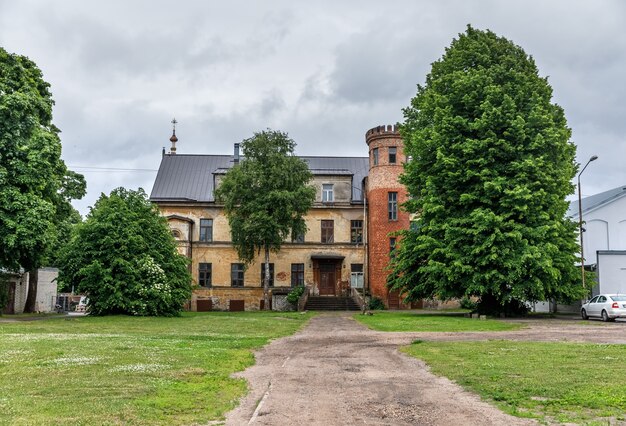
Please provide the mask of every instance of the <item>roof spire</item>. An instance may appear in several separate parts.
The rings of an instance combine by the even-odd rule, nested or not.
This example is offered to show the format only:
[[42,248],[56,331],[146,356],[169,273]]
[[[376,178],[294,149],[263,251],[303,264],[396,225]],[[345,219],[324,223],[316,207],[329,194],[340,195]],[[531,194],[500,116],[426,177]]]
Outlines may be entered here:
[[175,145],[178,140],[175,133],[177,121],[174,117],[171,122],[173,126],[173,132],[171,137],[170,138],[172,145],[170,150],[170,154],[175,155],[176,153],[176,147]]

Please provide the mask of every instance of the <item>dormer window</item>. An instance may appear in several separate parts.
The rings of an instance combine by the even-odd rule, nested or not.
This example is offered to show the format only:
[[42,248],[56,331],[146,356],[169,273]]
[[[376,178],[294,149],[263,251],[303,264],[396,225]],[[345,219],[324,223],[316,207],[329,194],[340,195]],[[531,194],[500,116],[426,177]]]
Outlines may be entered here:
[[334,200],[333,184],[323,184],[322,187],[322,202],[333,202]]

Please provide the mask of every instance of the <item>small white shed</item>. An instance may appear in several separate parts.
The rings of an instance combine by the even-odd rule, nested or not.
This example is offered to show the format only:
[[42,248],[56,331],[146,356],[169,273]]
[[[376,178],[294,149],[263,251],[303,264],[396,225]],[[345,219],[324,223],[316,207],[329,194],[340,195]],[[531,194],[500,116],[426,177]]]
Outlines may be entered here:
[[597,271],[598,285],[593,290],[593,294],[607,293],[611,294],[616,293],[626,294],[626,250],[597,250]]
[[[40,268],[38,274],[37,297],[35,303],[35,311],[40,312],[53,312],[56,303],[58,268]],[[28,292],[29,273],[22,271],[19,273],[8,273],[8,301],[5,307],[0,306],[0,310],[4,313],[9,314],[18,314],[23,313]]]

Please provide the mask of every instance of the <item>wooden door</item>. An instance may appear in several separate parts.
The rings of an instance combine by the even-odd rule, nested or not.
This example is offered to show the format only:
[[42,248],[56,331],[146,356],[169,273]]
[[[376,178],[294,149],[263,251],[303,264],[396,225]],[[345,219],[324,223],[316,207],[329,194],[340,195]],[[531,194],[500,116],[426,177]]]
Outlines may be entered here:
[[2,313],[5,314],[10,315],[15,313],[15,290],[16,284],[13,282],[9,282],[8,285],[8,302],[6,306],[4,307],[0,306],[1,309],[2,307]]
[[400,307],[400,296],[398,291],[390,291],[388,294],[388,305],[389,309],[399,309]]
[[320,281],[319,285],[320,295],[335,295],[335,286],[336,282],[335,265],[332,263],[320,263]]

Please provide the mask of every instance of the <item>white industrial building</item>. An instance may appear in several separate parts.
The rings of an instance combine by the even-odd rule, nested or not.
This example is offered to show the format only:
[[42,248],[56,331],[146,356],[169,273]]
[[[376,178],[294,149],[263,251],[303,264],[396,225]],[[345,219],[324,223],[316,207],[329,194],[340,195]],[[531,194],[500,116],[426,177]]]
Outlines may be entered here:
[[[583,244],[585,263],[593,270],[597,270],[598,281],[593,289],[593,294],[626,292],[626,186],[619,187],[582,199],[583,235]],[[578,200],[570,204],[569,216],[578,222],[579,212]]]

